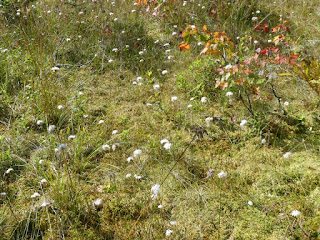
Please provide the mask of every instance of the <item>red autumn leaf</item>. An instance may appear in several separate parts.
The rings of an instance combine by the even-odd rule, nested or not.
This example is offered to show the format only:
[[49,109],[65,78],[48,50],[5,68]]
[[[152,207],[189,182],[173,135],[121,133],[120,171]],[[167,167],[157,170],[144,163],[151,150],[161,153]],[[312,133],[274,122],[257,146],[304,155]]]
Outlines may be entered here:
[[111,35],[111,32],[110,27],[107,26],[106,28],[105,26],[105,30],[104,28],[102,32],[103,34],[109,36],[107,35]]
[[266,64],[266,61],[261,61],[260,64],[261,68],[264,68]]
[[209,14],[212,18],[213,17],[217,14],[218,14],[217,9],[216,11],[217,6],[213,5],[210,10]]
[[256,31],[260,31],[261,29],[260,25],[257,25],[255,28]]
[[263,56],[268,56],[268,54],[269,50],[267,49],[263,49],[262,48],[261,53]]
[[245,65],[249,65],[251,62],[251,58],[249,58],[249,59],[244,61]]
[[266,33],[270,32],[269,31],[269,27],[263,27],[263,31]]
[[296,59],[300,56],[298,55],[297,55],[292,52],[291,54],[290,52],[290,59],[289,57],[290,61],[290,65],[295,65],[296,63]]
[[280,49],[276,47],[272,47],[274,48],[269,48],[271,51],[276,52]]

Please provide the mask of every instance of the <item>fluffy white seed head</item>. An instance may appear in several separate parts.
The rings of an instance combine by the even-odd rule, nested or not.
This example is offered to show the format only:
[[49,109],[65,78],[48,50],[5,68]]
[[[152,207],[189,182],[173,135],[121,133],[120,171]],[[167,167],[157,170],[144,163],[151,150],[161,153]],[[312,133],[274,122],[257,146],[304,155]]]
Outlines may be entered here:
[[110,146],[108,144],[104,144],[103,146],[102,144],[102,150],[105,151],[110,150]]
[[10,168],[6,170],[5,174],[9,174],[11,172],[15,170],[12,168]]
[[287,152],[282,156],[287,159],[291,156],[291,152]]
[[175,96],[174,96],[172,97],[171,98],[172,103],[173,102],[178,100],[179,99]]
[[93,203],[94,207],[97,209],[101,209],[103,206],[103,200],[100,198],[96,199]]
[[301,215],[301,212],[297,210],[293,210],[291,213],[291,214],[293,217],[297,217]]
[[218,175],[217,174],[218,178],[222,179],[227,177],[227,173],[226,173],[223,171],[221,171]]
[[171,229],[167,229],[165,234],[167,238],[168,237],[171,236],[173,232]]
[[133,157],[135,158],[141,155],[142,154],[142,150],[138,149],[136,149],[133,153]]
[[206,103],[207,102],[207,98],[206,97],[202,97],[201,100],[202,103]]
[[54,125],[49,125],[48,130],[49,133],[53,132],[56,128],[56,126]]
[[40,194],[36,192],[37,193],[32,194],[31,197],[33,199],[40,197]]
[[158,184],[154,185],[151,189],[152,195],[151,196],[152,200],[155,200],[157,198],[160,191],[160,184]]
[[170,142],[166,142],[168,143],[165,143],[163,147],[167,150],[171,150],[170,149],[172,145]]

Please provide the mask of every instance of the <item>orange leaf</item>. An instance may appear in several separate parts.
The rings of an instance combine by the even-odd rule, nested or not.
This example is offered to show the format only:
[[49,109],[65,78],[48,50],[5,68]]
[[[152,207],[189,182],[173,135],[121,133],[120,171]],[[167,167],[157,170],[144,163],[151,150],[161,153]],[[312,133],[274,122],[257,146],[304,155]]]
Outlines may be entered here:
[[184,42],[181,42],[178,46],[180,49],[180,51],[189,50],[190,50],[190,45]]
[[216,88],[221,88],[223,90],[228,87],[228,83],[223,81],[222,82],[218,81],[217,80],[215,87]]
[[205,26],[204,24],[203,29],[207,34],[210,34],[210,31],[208,30],[206,24]]
[[140,5],[144,5],[148,3],[148,0],[135,0],[135,4],[136,2],[138,6]]
[[244,82],[244,79],[242,78],[237,79],[235,80],[235,84],[238,85],[242,86]]

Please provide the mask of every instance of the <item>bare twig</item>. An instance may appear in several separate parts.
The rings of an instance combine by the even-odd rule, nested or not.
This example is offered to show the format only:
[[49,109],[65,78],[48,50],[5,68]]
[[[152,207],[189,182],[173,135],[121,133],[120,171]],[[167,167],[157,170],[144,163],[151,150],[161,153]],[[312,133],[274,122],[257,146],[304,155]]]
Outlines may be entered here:
[[[162,186],[169,176],[177,164],[181,159],[183,157],[187,150],[196,139],[197,137],[196,133],[193,138],[190,142],[186,147],[184,150],[177,159],[174,164],[170,169],[169,171],[162,181],[161,180],[160,186]],[[150,198],[145,206],[140,213],[138,218],[133,225],[129,233],[126,238],[127,240],[130,239],[131,235],[132,235],[134,230],[140,219],[149,206],[150,204],[153,200],[154,199]]]

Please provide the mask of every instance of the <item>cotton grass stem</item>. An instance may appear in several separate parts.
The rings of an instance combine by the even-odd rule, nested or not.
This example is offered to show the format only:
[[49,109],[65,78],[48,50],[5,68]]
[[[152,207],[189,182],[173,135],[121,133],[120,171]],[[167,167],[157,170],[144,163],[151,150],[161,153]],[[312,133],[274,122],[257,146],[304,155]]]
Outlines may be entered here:
[[[162,186],[169,176],[177,164],[181,159],[183,157],[187,150],[196,139],[197,135],[195,134],[193,138],[190,142],[186,147],[184,150],[176,160],[173,166],[172,166],[167,174],[162,181],[161,180],[160,186]],[[148,201],[145,206],[141,211],[138,218],[137,219],[131,228],[129,233],[126,238],[126,240],[129,240],[134,231],[134,230],[140,219],[149,206],[150,204],[153,200],[152,196]]]

